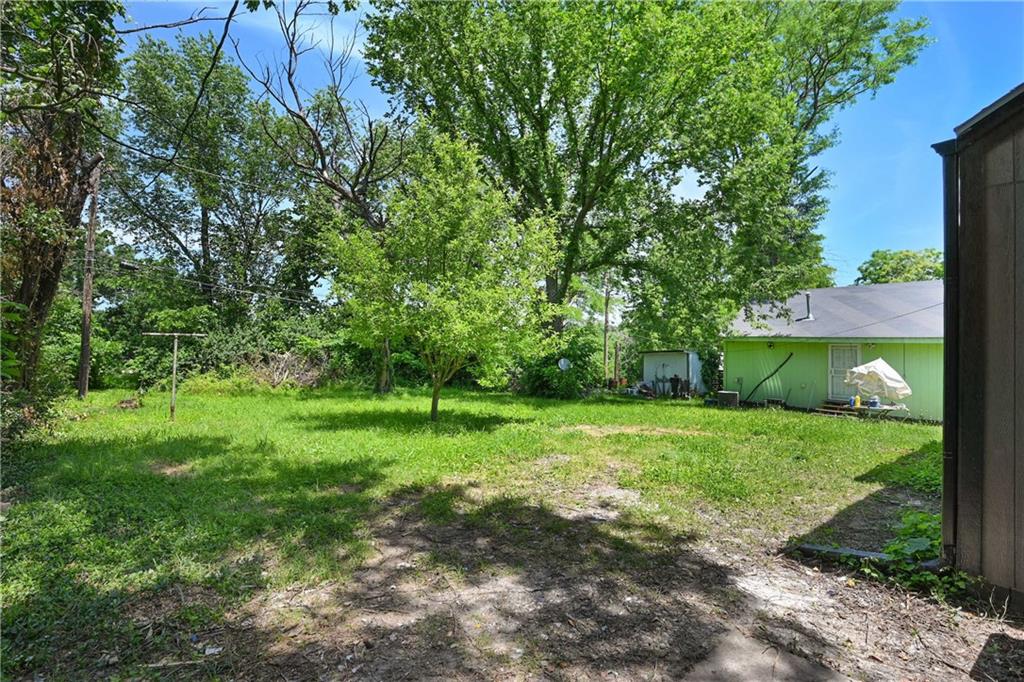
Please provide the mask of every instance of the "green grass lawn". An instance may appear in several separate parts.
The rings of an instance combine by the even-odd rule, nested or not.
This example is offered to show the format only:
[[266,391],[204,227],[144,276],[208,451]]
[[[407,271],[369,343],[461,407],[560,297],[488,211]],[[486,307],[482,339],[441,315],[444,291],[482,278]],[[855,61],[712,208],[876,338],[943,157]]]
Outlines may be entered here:
[[374,520],[384,509],[417,495],[422,511],[442,523],[456,502],[447,491],[471,487],[477,500],[525,499],[554,510],[580,503],[579,490],[598,485],[633,491],[631,514],[646,523],[676,533],[754,538],[768,544],[811,529],[854,501],[884,487],[901,486],[937,494],[941,462],[940,429],[936,426],[847,420],[773,410],[715,410],[694,404],[605,399],[571,402],[523,399],[514,396],[445,391],[440,424],[428,422],[429,394],[414,392],[382,398],[346,391],[266,392],[241,395],[180,394],[177,423],[167,423],[167,394],[150,394],[140,409],[118,409],[121,392],[94,392],[84,404],[68,403],[69,418],[17,450],[3,453],[4,500],[13,502],[3,518],[3,668],[9,675],[48,669],[78,670],[77,659],[154,644],[132,619],[167,594],[178,594],[187,605],[172,614],[182,631],[214,627],[232,606],[265,589],[343,579],[369,555]]

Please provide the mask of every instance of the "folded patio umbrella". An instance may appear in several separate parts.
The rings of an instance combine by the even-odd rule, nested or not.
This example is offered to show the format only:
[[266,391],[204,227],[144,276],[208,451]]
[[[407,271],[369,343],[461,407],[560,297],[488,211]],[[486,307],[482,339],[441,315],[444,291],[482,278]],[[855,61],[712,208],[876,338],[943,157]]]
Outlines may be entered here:
[[844,381],[849,385],[856,386],[859,394],[867,396],[879,396],[894,400],[900,399],[912,395],[912,390],[900,374],[882,359],[880,358],[848,370]]

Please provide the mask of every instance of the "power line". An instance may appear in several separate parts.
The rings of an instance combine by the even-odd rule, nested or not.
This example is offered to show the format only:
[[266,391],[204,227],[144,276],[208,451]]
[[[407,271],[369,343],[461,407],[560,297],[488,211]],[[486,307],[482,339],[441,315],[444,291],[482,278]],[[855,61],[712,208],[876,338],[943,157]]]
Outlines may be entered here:
[[[253,296],[262,296],[266,298],[271,298],[289,302],[301,305],[307,305],[318,301],[312,294],[304,300],[288,297],[274,291],[269,292],[244,289],[231,286],[216,282],[205,282],[201,280],[193,279],[183,276],[179,274],[175,275],[168,273],[168,276],[182,282],[197,284],[201,287],[211,287],[226,291]],[[103,270],[108,274],[114,274],[119,272],[119,269],[103,267],[97,269]]]
[[91,127],[104,138],[130,152],[158,161],[162,161],[169,167],[175,167],[179,169],[212,177],[231,184],[248,187],[263,192],[271,192],[268,187],[251,183],[235,178],[230,178],[221,174],[190,166],[182,163],[173,158],[164,156],[138,148],[110,134],[99,126],[85,119],[85,124]]
[[[181,282],[191,283],[203,287],[210,287],[225,291],[253,296],[261,296],[290,302],[301,305],[307,305],[318,301],[311,293],[307,299],[298,299],[286,296],[274,290],[264,291],[245,289],[231,286],[217,282],[208,282],[183,276],[168,273],[167,277],[171,277]],[[104,268],[107,274],[112,274],[113,270]]]
[[[234,0],[226,18],[221,36],[212,56],[209,67],[203,76],[195,99],[178,135],[170,160],[172,163],[176,158],[189,127],[199,108],[201,102],[205,94],[208,82],[217,65],[225,42],[228,36],[231,23],[239,6],[239,0]],[[143,189],[143,193],[155,183],[167,168],[165,164]]]
[[[132,262],[126,267],[118,266],[119,271],[128,270],[134,271],[143,270],[155,270],[165,272],[174,277],[186,277],[176,268],[169,265],[162,265],[155,263],[144,263]],[[297,296],[307,296],[310,292],[294,289],[279,289],[270,285],[255,283],[251,283],[245,286],[264,288],[273,293],[280,293],[291,294]],[[213,275],[202,273],[196,273],[190,276],[197,278],[210,278],[206,281],[199,280],[204,284],[214,286],[219,284]]]
[[[226,183],[248,187],[261,192],[272,193],[272,188],[255,184],[202,169],[193,167],[182,163],[135,147],[106,133],[99,128],[95,127],[98,132],[107,139],[122,147],[128,151],[157,160],[169,161],[173,166],[185,171],[194,172],[218,179]],[[319,246],[318,242],[304,237],[300,232],[278,227],[277,231],[287,237],[303,237],[300,243],[311,246]],[[114,184],[122,194],[130,197],[132,195],[114,179]]]

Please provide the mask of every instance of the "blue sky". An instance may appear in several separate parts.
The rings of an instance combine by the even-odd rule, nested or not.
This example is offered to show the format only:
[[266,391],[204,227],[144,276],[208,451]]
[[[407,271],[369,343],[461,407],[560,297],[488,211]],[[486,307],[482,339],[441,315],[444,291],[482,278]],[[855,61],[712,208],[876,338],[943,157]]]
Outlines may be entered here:
[[[831,171],[830,210],[821,227],[828,261],[837,269],[837,284],[849,284],[857,276],[857,267],[876,249],[942,248],[941,163],[929,145],[952,136],[952,128],[1024,80],[1024,1],[1012,2],[906,2],[899,9],[900,16],[927,18],[934,43],[925,49],[916,64],[903,71],[873,99],[865,97],[835,117],[841,142],[819,158],[821,166]],[[232,32],[246,61],[271,60],[280,53],[280,40],[273,12],[240,15]],[[140,25],[183,18],[199,7],[212,6],[212,14],[224,14],[229,4],[207,0],[203,2],[135,2],[128,5],[130,15]],[[383,112],[388,103],[363,77],[353,86],[352,95],[364,99],[375,113]],[[324,82],[315,52],[307,55],[299,76],[311,91]],[[358,17],[350,13],[334,20],[336,36],[349,34]],[[321,39],[330,34],[329,18],[319,17],[309,27]],[[220,30],[220,25],[212,21],[187,30]],[[172,39],[175,31],[158,31],[159,36]]]
[[1024,2],[987,3],[973,2],[907,2],[898,10],[901,16],[929,18],[928,32],[936,41],[924,50],[917,63],[901,72],[894,83],[881,90],[874,99],[863,98],[835,118],[842,142],[821,156],[820,164],[832,171],[831,207],[821,229],[826,239],[826,257],[837,270],[837,284],[849,284],[857,274],[856,268],[875,248],[899,249],[942,248],[941,161],[929,145],[953,137],[953,128],[1024,80]]

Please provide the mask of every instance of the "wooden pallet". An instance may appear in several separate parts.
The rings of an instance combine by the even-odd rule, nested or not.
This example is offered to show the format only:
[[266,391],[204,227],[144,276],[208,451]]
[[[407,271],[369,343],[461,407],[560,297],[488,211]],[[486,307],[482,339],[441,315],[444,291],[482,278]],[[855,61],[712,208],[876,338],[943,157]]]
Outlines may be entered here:
[[812,411],[815,413],[831,416],[852,417],[857,417],[858,415],[855,409],[851,407],[847,404],[834,401],[827,401],[819,407]]

